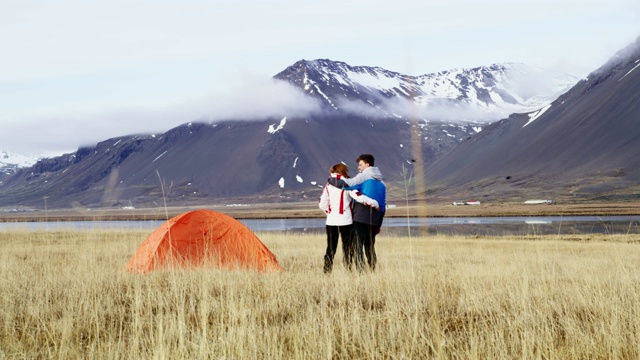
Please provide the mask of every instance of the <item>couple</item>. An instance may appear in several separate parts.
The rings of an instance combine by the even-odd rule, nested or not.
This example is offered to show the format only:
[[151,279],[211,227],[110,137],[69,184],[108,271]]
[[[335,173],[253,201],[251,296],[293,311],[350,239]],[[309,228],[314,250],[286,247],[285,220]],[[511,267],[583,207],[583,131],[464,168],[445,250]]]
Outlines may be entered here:
[[385,212],[386,200],[386,186],[382,180],[382,176],[378,168],[374,166],[374,157],[370,154],[362,154],[357,159],[359,174],[350,179],[348,173],[348,168],[342,163],[333,165],[330,169],[330,177],[323,190],[320,200],[319,206],[327,215],[326,223],[327,247],[324,259],[324,273],[331,272],[338,242],[338,235],[342,237],[345,266],[350,270],[354,261],[357,270],[364,271],[364,264],[363,247],[366,255],[368,264],[371,270],[375,270],[377,259],[375,251],[375,237],[379,233]]

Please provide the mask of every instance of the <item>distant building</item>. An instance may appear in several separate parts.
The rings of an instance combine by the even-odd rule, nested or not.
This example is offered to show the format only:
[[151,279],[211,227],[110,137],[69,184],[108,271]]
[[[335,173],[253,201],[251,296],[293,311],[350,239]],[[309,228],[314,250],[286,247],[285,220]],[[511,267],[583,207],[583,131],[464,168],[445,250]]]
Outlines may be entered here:
[[527,204],[552,204],[555,202],[552,200],[528,200],[523,203]]
[[470,200],[466,201],[460,201],[451,203],[455,206],[464,205],[479,205],[481,204],[480,201],[476,200]]

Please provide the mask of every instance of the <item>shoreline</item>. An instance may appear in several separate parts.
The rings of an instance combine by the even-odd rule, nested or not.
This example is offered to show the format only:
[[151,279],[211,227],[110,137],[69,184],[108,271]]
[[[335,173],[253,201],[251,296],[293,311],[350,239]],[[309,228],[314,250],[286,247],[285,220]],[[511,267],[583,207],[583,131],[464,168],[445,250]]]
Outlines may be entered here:
[[[237,219],[286,219],[309,218],[324,218],[325,214],[314,203],[293,203],[201,206],[133,209],[65,209],[0,211],[0,222],[31,222],[88,221],[133,221],[166,220],[182,213],[198,209],[208,209],[223,213]],[[399,206],[387,209],[386,218],[425,217],[435,218],[442,217],[530,217],[553,216],[635,216],[640,215],[640,200],[631,202],[550,204],[497,203],[455,206],[451,204],[429,203],[420,206],[414,204]]]

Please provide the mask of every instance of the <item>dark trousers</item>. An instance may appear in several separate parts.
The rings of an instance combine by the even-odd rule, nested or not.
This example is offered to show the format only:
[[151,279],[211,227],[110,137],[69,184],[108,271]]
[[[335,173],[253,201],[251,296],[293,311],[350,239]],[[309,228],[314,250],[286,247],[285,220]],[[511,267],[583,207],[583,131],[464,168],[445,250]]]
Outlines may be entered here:
[[353,226],[351,225],[338,226],[326,225],[327,242],[327,246],[324,258],[324,272],[328,273],[332,271],[334,257],[337,250],[339,235],[342,239],[342,245],[344,257],[344,263],[347,268],[351,268],[353,261],[353,257],[352,234]]
[[356,268],[361,271],[364,270],[364,263],[363,248],[366,256],[369,267],[372,271],[375,270],[377,259],[375,248],[375,237],[379,230],[378,226],[357,222],[353,222],[354,230],[354,253],[353,255]]

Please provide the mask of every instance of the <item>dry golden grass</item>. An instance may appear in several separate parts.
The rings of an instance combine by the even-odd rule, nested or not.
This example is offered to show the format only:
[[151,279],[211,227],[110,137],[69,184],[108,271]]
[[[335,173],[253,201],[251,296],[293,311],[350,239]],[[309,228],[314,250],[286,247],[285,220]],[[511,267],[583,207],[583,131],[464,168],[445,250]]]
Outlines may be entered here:
[[375,273],[354,273],[344,270],[339,253],[332,275],[322,274],[324,236],[265,233],[257,234],[277,256],[284,272],[263,274],[248,271],[195,270],[191,271],[160,271],[147,275],[135,275],[122,271],[125,263],[148,233],[125,231],[90,231],[29,232],[17,231],[0,232],[0,358],[159,358],[168,359],[199,358],[261,359],[265,358],[358,359],[370,358],[557,359],[640,358],[640,271],[640,247],[637,236],[608,235],[478,238],[466,237],[378,238],[379,266]]

